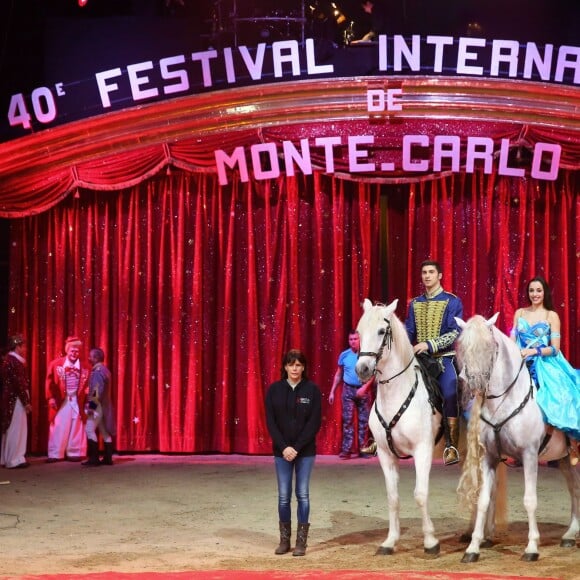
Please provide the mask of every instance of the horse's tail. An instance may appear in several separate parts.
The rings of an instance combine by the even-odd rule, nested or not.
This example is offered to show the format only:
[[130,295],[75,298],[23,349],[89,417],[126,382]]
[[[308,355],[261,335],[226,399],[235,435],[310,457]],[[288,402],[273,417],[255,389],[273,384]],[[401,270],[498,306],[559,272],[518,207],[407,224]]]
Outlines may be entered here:
[[462,473],[458,484],[457,491],[460,505],[468,509],[471,514],[475,513],[480,489],[482,484],[482,468],[481,464],[485,450],[480,439],[480,416],[482,401],[481,396],[477,395],[474,400],[470,413],[467,435],[467,452],[465,460],[462,467]]

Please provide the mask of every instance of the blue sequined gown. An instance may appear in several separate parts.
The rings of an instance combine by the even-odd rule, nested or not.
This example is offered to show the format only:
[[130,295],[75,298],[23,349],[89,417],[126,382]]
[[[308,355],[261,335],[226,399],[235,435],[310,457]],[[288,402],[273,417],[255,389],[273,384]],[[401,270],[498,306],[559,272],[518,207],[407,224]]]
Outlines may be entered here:
[[[530,357],[531,365],[530,370],[538,385],[537,401],[544,415],[546,422],[558,428],[576,440],[580,440],[580,370],[573,368],[560,351],[554,356],[538,356]],[[522,348],[533,348],[550,346],[551,329],[547,321],[541,321],[531,325],[525,319],[520,317],[517,323],[516,336],[518,345]]]

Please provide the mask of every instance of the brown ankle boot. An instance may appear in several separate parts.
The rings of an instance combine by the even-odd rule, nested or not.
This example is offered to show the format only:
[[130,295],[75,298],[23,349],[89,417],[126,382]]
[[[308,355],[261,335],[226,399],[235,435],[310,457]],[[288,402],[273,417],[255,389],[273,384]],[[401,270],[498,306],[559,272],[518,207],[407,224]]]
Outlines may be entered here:
[[310,523],[299,523],[298,526],[296,544],[295,548],[293,552],[293,556],[304,556],[306,552],[308,534]]
[[276,555],[281,555],[286,553],[290,551],[291,527],[291,522],[279,522],[280,538],[280,543],[275,552]]

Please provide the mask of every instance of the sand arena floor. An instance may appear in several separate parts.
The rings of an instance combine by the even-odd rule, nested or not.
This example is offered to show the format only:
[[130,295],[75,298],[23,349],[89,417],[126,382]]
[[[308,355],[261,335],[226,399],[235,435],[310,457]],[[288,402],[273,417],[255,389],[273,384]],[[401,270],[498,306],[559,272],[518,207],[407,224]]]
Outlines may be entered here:
[[579,578],[580,550],[559,548],[559,540],[568,523],[571,505],[560,471],[541,465],[538,490],[538,519],[541,536],[540,561],[531,564],[519,561],[527,540],[527,518],[522,504],[523,480],[521,469],[509,469],[509,524],[507,530],[498,534],[494,548],[483,551],[479,562],[468,566],[460,562],[465,546],[458,538],[468,527],[468,515],[459,509],[455,490],[461,468],[434,463],[431,479],[430,511],[442,549],[439,558],[423,554],[419,511],[413,500],[414,470],[411,462],[404,462],[401,471],[402,537],[395,556],[375,556],[375,550],[386,537],[388,524],[384,479],[377,459],[340,461],[335,456],[318,456],[311,483],[311,533],[306,557],[275,556],[273,552],[278,540],[275,477],[272,458],[229,455],[195,456],[121,455],[112,467],[84,468],[74,463],[45,464],[44,458],[32,458],[30,469],[0,470],[0,539],[1,545],[0,576],[102,572],[158,572],[197,570],[322,570],[399,571],[406,570],[547,577],[570,580]]

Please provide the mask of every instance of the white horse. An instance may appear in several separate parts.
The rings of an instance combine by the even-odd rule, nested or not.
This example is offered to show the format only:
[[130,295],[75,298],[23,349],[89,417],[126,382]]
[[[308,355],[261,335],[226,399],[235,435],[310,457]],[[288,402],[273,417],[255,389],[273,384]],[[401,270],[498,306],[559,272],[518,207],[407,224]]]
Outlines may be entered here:
[[439,554],[440,548],[428,510],[429,479],[434,445],[441,428],[441,416],[429,392],[404,326],[394,313],[397,305],[397,299],[388,305],[373,305],[369,299],[364,300],[364,312],[357,327],[360,337],[360,350],[356,370],[363,383],[376,374],[377,391],[376,400],[370,415],[369,425],[377,445],[377,452],[385,479],[388,498],[389,520],[389,531],[386,539],[377,550],[377,554],[392,555],[400,537],[399,464],[399,459],[414,457],[416,480],[414,498],[421,511],[424,551],[429,554]]
[[542,413],[536,401],[536,389],[517,345],[494,326],[498,313],[488,320],[477,314],[467,322],[455,318],[462,331],[458,340],[457,351],[461,382],[473,399],[468,432],[468,446],[458,490],[460,496],[477,509],[471,541],[462,559],[465,563],[478,561],[481,544],[490,546],[494,531],[493,512],[496,499],[501,503],[505,487],[496,496],[497,466],[509,456],[522,462],[524,474],[524,492],[523,503],[527,512],[529,525],[528,542],[521,560],[534,561],[538,559],[539,532],[536,519],[538,460],[546,461],[560,459],[559,466],[565,478],[571,498],[571,521],[561,540],[562,547],[575,547],[579,529],[580,503],[580,476],[565,457],[568,453],[566,437],[556,429],[550,436],[543,419]]

